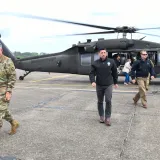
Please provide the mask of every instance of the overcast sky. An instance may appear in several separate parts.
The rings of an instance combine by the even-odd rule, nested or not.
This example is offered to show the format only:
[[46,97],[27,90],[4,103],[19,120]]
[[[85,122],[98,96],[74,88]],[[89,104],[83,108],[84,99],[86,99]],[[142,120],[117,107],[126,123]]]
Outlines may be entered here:
[[[78,0],[80,1],[72,0],[59,0],[57,1],[51,0],[0,0],[0,4],[1,8],[0,12],[16,12],[30,14],[34,15],[73,21],[98,25],[102,25],[112,27],[122,26],[126,25],[140,28],[155,27],[160,27],[160,2],[157,0],[148,1],[144,0],[119,0]],[[72,44],[76,44],[79,41],[83,42],[87,39],[91,39],[96,40],[99,38],[116,38],[117,34],[96,35],[85,36],[63,37],[54,37],[55,35],[59,35],[77,33],[103,31],[103,30],[80,26],[68,24],[38,20],[21,18],[9,16],[5,16],[0,14],[0,31],[2,35],[2,39],[4,43],[8,46],[11,51],[19,51],[23,52],[27,51],[44,52],[51,53],[62,51],[72,46]],[[145,40],[160,42],[160,38],[150,36],[146,36]],[[148,33],[152,33],[160,36],[160,30],[146,30],[142,32]],[[137,39],[142,37],[145,35],[138,34],[134,34],[132,37]],[[40,38],[46,36],[52,36],[53,34],[53,38]],[[130,36],[128,34],[128,39]]]

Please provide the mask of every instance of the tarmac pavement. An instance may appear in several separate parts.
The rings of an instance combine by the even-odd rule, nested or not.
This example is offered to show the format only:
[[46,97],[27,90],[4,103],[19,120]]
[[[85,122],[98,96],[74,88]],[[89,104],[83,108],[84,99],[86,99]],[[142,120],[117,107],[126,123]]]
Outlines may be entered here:
[[22,81],[18,80],[14,89],[10,107],[9,107],[15,119],[16,119],[20,122],[20,126],[16,134],[12,136],[8,135],[10,128],[9,123],[5,122],[0,132],[0,160],[19,160],[17,159],[26,160],[99,160],[103,159],[110,160],[160,160],[160,140],[159,136],[160,130],[160,111],[159,106],[160,102],[159,93],[159,79],[154,80],[147,95],[148,101],[148,108],[145,109],[140,106],[140,101],[136,108],[133,104],[132,98],[138,89],[136,85],[123,86],[123,78],[120,78],[119,88],[113,90],[112,109],[112,125],[109,127],[104,124],[100,124],[97,109],[97,99],[95,89],[91,87],[88,77],[89,76],[55,73],[50,73],[52,74],[35,72],[30,74]]

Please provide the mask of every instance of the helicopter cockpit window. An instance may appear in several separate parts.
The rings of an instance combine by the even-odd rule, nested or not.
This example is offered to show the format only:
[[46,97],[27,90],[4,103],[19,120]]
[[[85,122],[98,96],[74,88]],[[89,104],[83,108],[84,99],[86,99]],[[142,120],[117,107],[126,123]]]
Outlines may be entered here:
[[81,65],[84,66],[90,66],[91,64],[91,54],[81,54]]
[[160,52],[158,52],[157,57],[157,65],[160,65]]

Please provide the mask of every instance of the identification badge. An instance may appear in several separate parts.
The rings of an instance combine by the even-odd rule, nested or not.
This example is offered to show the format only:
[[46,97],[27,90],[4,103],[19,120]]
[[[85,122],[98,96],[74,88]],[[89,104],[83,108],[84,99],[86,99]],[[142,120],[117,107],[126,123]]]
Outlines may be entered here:
[[110,66],[110,62],[107,62],[107,65]]

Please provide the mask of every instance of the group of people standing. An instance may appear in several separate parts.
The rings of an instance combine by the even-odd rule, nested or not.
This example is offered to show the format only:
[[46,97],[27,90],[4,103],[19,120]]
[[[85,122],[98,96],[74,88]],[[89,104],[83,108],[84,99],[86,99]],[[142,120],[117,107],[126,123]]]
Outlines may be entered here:
[[[131,78],[130,78],[133,73],[131,73],[132,71],[132,67],[133,63],[131,59],[129,59],[131,58],[127,59],[122,70],[123,73],[125,77],[124,84],[125,85],[133,84],[132,83]],[[121,62],[120,61],[120,56],[118,55],[116,59],[115,60],[115,61],[117,68],[119,67]],[[143,52],[147,53],[145,54],[146,56],[147,61],[148,59],[149,64],[151,64],[153,68],[154,66],[154,65],[152,61],[150,60],[149,60],[147,52],[143,51]],[[140,63],[141,61],[139,61],[140,60],[142,59],[143,58],[143,54],[141,54],[142,50],[140,53],[140,56],[139,60],[138,59],[137,63],[138,62]],[[149,83],[150,79],[150,72],[148,76],[148,82],[146,83]]]
[[[113,86],[118,89],[118,80],[117,63],[112,59],[108,58],[108,51],[104,48],[99,50],[98,55],[99,55],[99,59],[93,62],[91,66],[91,70],[89,74],[90,81],[93,87],[96,87],[97,99],[97,105],[98,111],[100,118],[100,122],[103,123],[110,127],[111,123],[112,98]],[[12,94],[12,90],[14,87],[16,80],[16,76],[15,67],[11,59],[3,55],[3,49],[0,43],[0,129],[3,124],[2,119],[4,119],[11,124],[11,130],[8,134],[15,134],[17,129],[20,123],[14,119],[10,112],[8,108],[11,98]],[[129,72],[131,72],[132,83],[138,82],[139,89],[138,93],[133,97],[134,104],[137,104],[138,100],[141,99],[142,107],[147,108],[146,90],[148,90],[148,77],[154,80],[154,69],[153,65],[149,59],[148,60],[148,55],[146,51],[141,51],[140,54],[141,58],[135,61],[131,68],[131,60],[129,59],[125,64],[123,71],[126,77],[125,83],[128,84],[130,80],[129,79]],[[104,98],[105,96],[105,110],[103,104]],[[96,75],[96,80],[95,78]]]
[[[118,76],[117,67],[119,64],[119,57],[118,57],[115,62],[113,59],[108,58],[108,53],[107,51],[104,47],[103,49],[99,49],[98,56],[99,54],[99,59],[93,62],[91,66],[91,70],[89,75],[90,81],[93,87],[96,87],[97,99],[97,103],[98,111],[100,118],[100,123],[104,123],[108,126],[112,125],[111,124],[111,115],[112,101],[111,103],[112,98],[113,84],[116,89],[118,86]],[[148,89],[149,81],[148,81],[150,78],[154,80],[155,74],[153,65],[149,59],[146,51],[142,50],[140,53],[140,59],[137,60],[133,62],[132,67],[131,64],[131,59],[128,59],[124,66],[123,71],[125,75],[125,84],[129,84],[130,82],[129,74],[131,74],[132,83],[134,84],[137,82],[139,89],[138,93],[133,97],[133,103],[136,105],[139,100],[140,99],[141,99],[142,107],[147,109],[147,105],[146,92]],[[104,110],[103,102],[105,96],[105,108]],[[95,77],[96,75],[96,79],[95,81]]]

